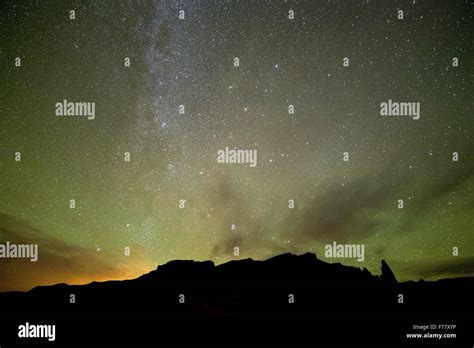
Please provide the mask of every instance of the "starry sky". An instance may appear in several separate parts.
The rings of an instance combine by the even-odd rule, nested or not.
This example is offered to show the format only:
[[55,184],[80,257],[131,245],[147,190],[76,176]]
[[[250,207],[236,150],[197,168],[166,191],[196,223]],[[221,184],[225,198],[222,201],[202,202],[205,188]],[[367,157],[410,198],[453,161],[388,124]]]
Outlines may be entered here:
[[[324,246],[330,242],[365,244],[365,262],[336,258],[326,260],[366,268],[378,275],[382,258],[387,261],[399,280],[434,279],[474,275],[474,168],[473,147],[474,7],[464,0],[442,1],[322,1],[236,1],[34,1],[2,1],[0,8],[0,117],[0,242],[38,243],[39,261],[0,259],[0,290],[25,290],[37,285],[133,278],[173,259],[212,260],[218,263],[245,258],[263,259],[285,252],[313,252],[325,261]],[[55,116],[55,104],[64,100],[96,102],[96,118]],[[380,116],[380,104],[389,100],[420,103],[420,119]],[[217,163],[217,151],[226,148],[258,150],[257,166]],[[404,209],[398,209],[397,200],[404,199]],[[15,66],[15,57],[21,57],[21,67]],[[21,152],[21,162],[15,161],[15,152]],[[130,162],[124,161],[124,152],[130,152]],[[240,257],[233,254],[235,246],[240,247]],[[459,153],[459,161],[452,161],[453,152]],[[130,67],[124,66],[124,57],[130,58]],[[343,152],[349,152],[349,161],[343,161]],[[77,203],[75,209],[69,208],[71,198]],[[179,207],[180,199],[186,200],[184,210]],[[459,256],[453,256],[453,247],[459,248]],[[184,10],[185,19],[179,19],[179,10]],[[294,114],[288,112],[288,105],[294,105]],[[294,11],[294,19],[288,19],[290,9]],[[75,10],[75,19],[70,19],[70,10]],[[350,66],[342,66],[346,56]]]

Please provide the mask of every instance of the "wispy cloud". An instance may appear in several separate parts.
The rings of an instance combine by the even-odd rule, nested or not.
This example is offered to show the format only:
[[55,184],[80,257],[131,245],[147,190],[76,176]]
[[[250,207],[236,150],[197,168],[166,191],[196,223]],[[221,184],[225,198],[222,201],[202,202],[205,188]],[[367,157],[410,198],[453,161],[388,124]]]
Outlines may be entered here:
[[98,253],[92,249],[71,245],[47,234],[25,222],[0,212],[0,244],[8,241],[15,243],[38,244],[39,257],[37,262],[32,262],[28,259],[0,259],[0,291],[19,290],[28,290],[35,286],[62,283],[80,284],[98,280],[121,279],[132,278],[139,275],[148,270],[138,246],[132,247],[133,253],[126,260],[124,255],[122,262],[116,254],[112,255],[102,251]]

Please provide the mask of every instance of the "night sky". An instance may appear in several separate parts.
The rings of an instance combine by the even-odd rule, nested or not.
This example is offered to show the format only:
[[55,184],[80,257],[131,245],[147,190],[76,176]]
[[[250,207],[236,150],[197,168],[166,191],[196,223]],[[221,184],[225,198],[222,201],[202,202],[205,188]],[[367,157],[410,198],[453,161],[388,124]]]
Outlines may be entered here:
[[[474,123],[473,119],[474,7],[464,0],[440,1],[313,1],[85,1],[75,2],[34,0],[21,2],[3,0],[0,6],[0,242],[38,243],[40,260],[0,259],[0,290],[25,290],[37,285],[133,278],[173,259],[212,260],[218,263],[245,258],[263,259],[285,252],[315,252],[321,260],[368,268],[373,274],[380,274],[380,261],[384,258],[400,281],[474,275]],[[324,258],[324,246],[331,242],[365,244],[365,261]],[[55,104],[64,100],[75,102],[95,102],[95,119],[55,116]],[[380,116],[380,104],[389,100],[420,103],[420,118]],[[258,150],[257,165],[217,163],[217,151],[227,148]],[[404,209],[397,208],[398,199],[404,200]],[[21,67],[15,66],[15,57],[21,58]],[[124,160],[124,152],[130,152],[130,162]],[[233,256],[235,247],[240,247],[240,256]],[[70,209],[70,200],[75,199],[76,209]],[[179,207],[180,199],[186,200],[184,210]],[[343,152],[349,153],[349,161],[343,161]],[[453,256],[453,247],[459,248],[459,256]],[[453,152],[458,152],[459,160],[453,162]],[[16,152],[21,152],[21,161],[15,161]],[[123,65],[126,57],[130,58],[130,67]],[[294,209],[289,208],[289,199],[294,199]],[[290,9],[294,11],[294,19],[288,19]],[[70,19],[70,10],[75,10],[75,19]],[[342,65],[346,56],[350,66]]]

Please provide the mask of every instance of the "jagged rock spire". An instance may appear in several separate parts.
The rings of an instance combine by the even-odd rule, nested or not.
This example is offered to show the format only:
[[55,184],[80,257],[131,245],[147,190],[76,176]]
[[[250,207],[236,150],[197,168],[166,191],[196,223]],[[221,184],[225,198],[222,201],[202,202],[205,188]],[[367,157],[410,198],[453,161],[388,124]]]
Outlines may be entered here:
[[380,278],[385,281],[388,282],[393,283],[397,283],[397,281],[394,274],[388,265],[385,261],[386,260],[382,260],[381,263],[381,273]]

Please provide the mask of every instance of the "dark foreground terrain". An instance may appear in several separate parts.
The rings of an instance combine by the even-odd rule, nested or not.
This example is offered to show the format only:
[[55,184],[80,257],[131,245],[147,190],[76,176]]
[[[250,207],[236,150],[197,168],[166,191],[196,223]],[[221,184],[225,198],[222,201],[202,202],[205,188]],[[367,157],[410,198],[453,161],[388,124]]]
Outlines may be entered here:
[[[10,292],[0,294],[0,347],[19,345],[97,344],[184,343],[244,343],[273,344],[318,343],[341,344],[374,343],[422,345],[430,346],[441,344],[448,346],[459,345],[474,346],[474,278],[447,279],[434,282],[412,282],[398,283],[388,265],[382,260],[381,276],[373,275],[365,269],[326,263],[309,253],[301,256],[285,254],[264,261],[240,260],[216,266],[211,262],[172,261],[136,279],[124,281],[113,281],[77,286],[63,284],[35,288],[28,292]],[[51,343],[45,338],[18,338],[18,326],[26,323],[35,324],[56,324],[56,338]],[[425,337],[408,338],[406,334],[420,334]]]

